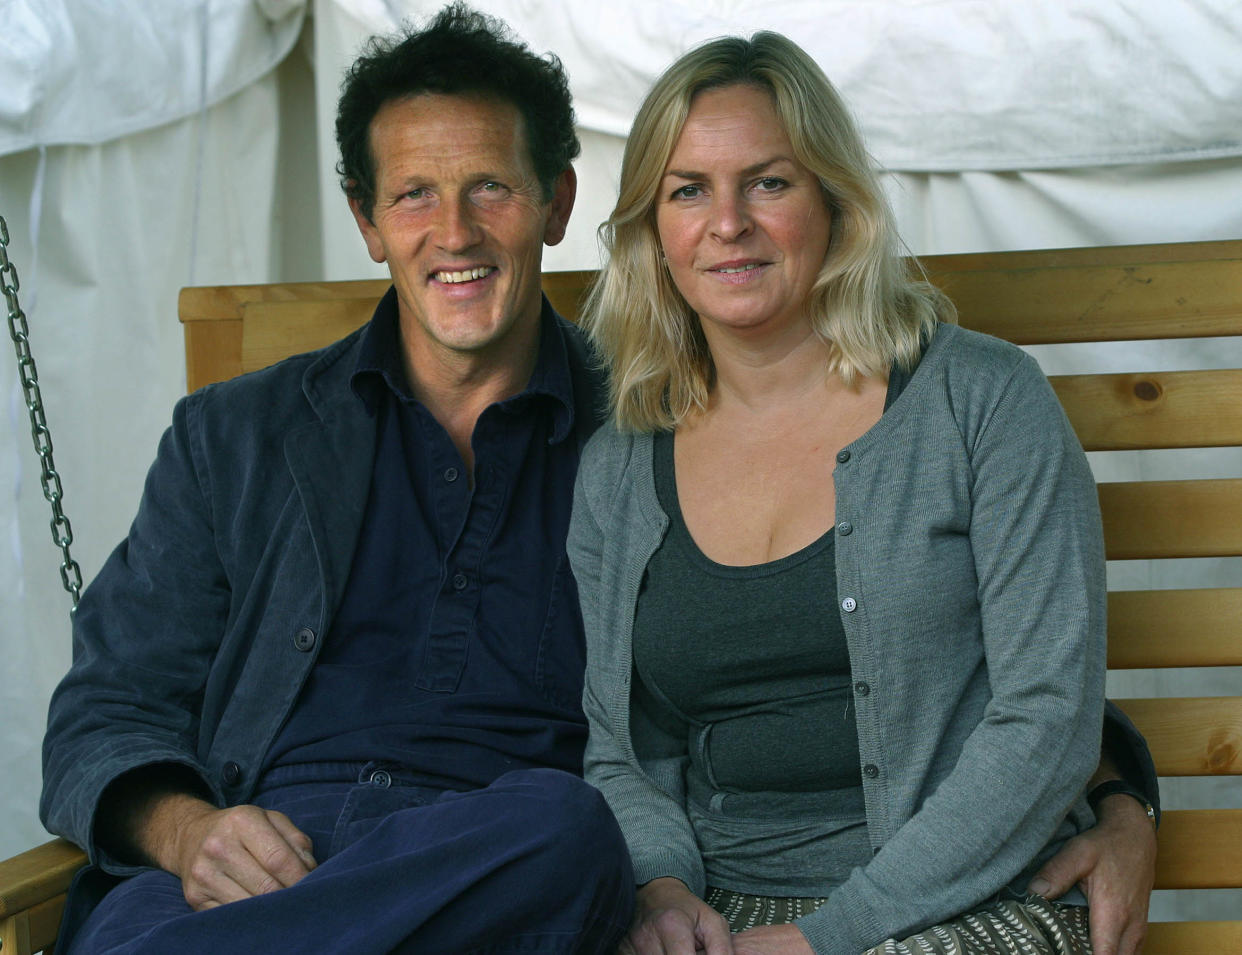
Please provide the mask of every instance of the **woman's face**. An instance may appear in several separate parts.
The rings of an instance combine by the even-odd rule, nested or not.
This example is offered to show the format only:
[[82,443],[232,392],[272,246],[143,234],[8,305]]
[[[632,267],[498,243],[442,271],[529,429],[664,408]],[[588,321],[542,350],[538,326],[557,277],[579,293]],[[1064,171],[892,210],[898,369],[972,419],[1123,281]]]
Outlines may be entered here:
[[832,221],[817,177],[797,160],[768,92],[752,86],[735,85],[703,91],[694,98],[686,121],[667,164],[657,198],[656,219],[659,238],[674,283],[701,320],[709,342],[717,329],[750,336],[804,321],[804,304],[827,253]]

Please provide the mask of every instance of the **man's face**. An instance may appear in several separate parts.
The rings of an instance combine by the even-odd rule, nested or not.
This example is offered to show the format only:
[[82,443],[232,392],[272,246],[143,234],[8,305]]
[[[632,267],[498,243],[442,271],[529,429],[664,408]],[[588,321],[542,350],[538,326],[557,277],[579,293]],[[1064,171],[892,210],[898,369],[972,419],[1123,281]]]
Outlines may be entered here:
[[551,201],[545,201],[527,149],[524,124],[517,108],[507,103],[478,97],[424,94],[388,101],[370,123],[369,138],[376,178],[375,204],[369,221],[353,200],[350,204],[374,262],[387,262],[398,297],[403,343],[412,361],[420,354],[444,360],[454,355],[502,359],[514,349],[528,350],[538,327],[542,246],[562,240],[573,201],[575,183],[572,169],[560,175]]

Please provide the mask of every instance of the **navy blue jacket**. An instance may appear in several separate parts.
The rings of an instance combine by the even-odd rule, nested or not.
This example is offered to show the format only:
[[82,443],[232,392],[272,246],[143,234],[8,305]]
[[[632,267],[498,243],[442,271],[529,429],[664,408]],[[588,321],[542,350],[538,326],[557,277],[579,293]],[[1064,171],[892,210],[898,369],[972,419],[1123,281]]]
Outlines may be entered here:
[[[136,870],[101,857],[91,831],[100,796],[111,782],[129,770],[157,763],[183,764],[199,775],[219,806],[248,802],[270,744],[296,699],[341,600],[363,516],[375,453],[376,425],[350,387],[362,330],[324,349],[294,357],[256,373],[202,389],[179,401],[146,482],[142,503],[127,539],[115,550],[83,597],[74,621],[74,664],[52,698],[44,750],[44,786],[40,812],[46,826],[87,849],[92,861],[117,874]],[[604,388],[578,332],[565,322],[580,440],[588,437]]]

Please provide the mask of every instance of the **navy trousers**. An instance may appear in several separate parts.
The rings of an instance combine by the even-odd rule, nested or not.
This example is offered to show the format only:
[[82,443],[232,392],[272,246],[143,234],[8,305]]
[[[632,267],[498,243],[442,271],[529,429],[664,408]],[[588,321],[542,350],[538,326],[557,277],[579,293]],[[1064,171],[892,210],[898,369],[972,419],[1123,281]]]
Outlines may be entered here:
[[633,907],[633,875],[619,828],[599,793],[576,776],[552,769],[514,770],[479,791],[447,792],[411,784],[396,767],[374,764],[350,767],[354,779],[325,780],[324,765],[274,772],[255,804],[284,812],[313,840],[318,867],[292,887],[200,912],[190,910],[177,877],[156,869],[129,878],[106,895],[71,941],[70,953],[320,952],[347,953],[610,953],[628,927]]

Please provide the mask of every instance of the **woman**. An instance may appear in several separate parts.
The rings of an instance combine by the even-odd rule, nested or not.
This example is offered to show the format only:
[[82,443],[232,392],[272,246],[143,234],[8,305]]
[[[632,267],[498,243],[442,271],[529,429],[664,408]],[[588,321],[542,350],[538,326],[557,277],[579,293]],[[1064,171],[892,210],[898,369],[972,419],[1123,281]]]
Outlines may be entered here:
[[859,952],[921,931],[926,939],[873,951],[987,951],[966,922],[932,928],[979,909],[980,934],[1009,931],[1032,951],[1089,951],[1085,909],[1006,895],[1092,818],[1079,795],[1098,758],[1104,667],[1104,567],[1095,486],[1080,447],[1038,366],[1012,345],[955,327],[953,307],[935,288],[906,274],[880,188],[848,113],[815,63],[787,38],[767,33],[712,42],[684,56],[659,79],[640,110],[624,154],[619,202],[602,231],[610,253],[583,322],[611,370],[614,423],[592,439],[581,465],[569,545],[588,632],[586,777],[604,792],[628,840],[640,888],[637,917],[627,945],[638,952]]

